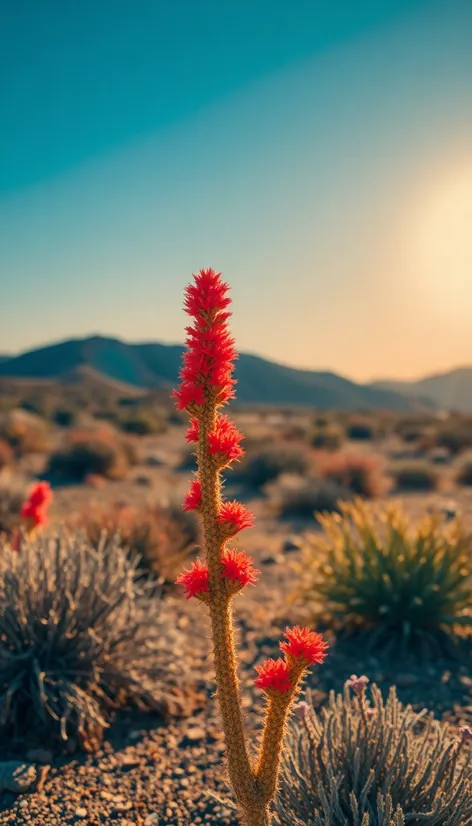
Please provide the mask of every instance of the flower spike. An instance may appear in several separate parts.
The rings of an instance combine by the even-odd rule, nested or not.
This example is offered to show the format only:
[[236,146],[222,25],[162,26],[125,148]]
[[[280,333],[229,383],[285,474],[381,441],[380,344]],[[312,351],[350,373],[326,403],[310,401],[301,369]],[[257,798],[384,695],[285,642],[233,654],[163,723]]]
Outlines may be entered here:
[[267,826],[271,821],[271,804],[277,788],[285,725],[301,680],[310,664],[323,662],[327,646],[320,636],[306,628],[287,629],[280,647],[285,656],[267,660],[257,667],[256,686],[266,692],[267,700],[262,736],[257,758],[253,760],[247,745],[239,687],[231,603],[233,597],[247,585],[254,585],[260,573],[251,558],[243,551],[227,547],[228,539],[254,523],[253,513],[240,502],[222,500],[221,471],[243,456],[242,435],[234,423],[219,409],[234,396],[234,365],[236,353],[228,322],[231,315],[229,289],[219,273],[212,269],[201,269],[186,290],[184,307],[192,322],[186,327],[186,348],[180,373],[180,386],[174,393],[178,409],[187,411],[191,419],[185,440],[195,444],[198,472],[183,503],[184,510],[197,510],[202,524],[206,556],[204,560],[198,559],[178,577],[177,582],[184,587],[186,598],[194,597],[209,606],[218,697],[227,751],[229,776],[245,826]]

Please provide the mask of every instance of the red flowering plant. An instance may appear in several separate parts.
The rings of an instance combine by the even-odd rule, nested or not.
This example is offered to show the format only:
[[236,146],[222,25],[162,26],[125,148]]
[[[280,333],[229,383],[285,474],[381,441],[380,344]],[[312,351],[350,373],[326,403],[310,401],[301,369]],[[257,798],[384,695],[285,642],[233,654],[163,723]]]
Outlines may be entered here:
[[[36,531],[47,523],[48,517],[48,511],[52,498],[52,492],[50,486],[47,482],[38,482],[32,488],[24,502],[21,509],[21,515],[23,526],[25,533],[31,537]],[[21,534],[19,530],[13,535],[12,542],[12,547],[18,550],[21,543]]]
[[241,707],[232,614],[232,598],[247,585],[254,585],[260,572],[255,569],[252,559],[244,551],[228,547],[228,542],[243,530],[253,525],[253,514],[242,503],[222,499],[221,471],[243,456],[242,435],[233,422],[219,409],[234,397],[234,362],[237,354],[228,327],[230,298],[228,286],[213,269],[199,271],[185,291],[185,309],[194,322],[186,328],[187,335],[180,386],[174,393],[178,409],[189,413],[190,419],[187,441],[195,443],[198,471],[184,500],[183,509],[197,511],[201,519],[206,555],[181,574],[177,582],[183,586],[187,598],[195,598],[208,605],[211,622],[217,688],[227,753],[229,775],[244,823],[248,826],[267,826],[271,823],[270,804],[276,792],[286,719],[309,667],[324,660],[328,646],[320,635],[306,628],[288,628],[280,645],[283,657],[268,660],[257,668],[256,686],[265,693],[267,700],[262,739],[257,756],[253,759],[248,747]]

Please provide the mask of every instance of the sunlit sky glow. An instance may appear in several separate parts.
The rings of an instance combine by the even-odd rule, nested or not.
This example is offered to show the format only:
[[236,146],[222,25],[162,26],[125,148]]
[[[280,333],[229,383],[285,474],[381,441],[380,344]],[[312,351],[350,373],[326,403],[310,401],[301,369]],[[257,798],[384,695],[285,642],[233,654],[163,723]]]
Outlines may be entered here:
[[397,0],[321,1],[209,0],[163,4],[150,0],[87,0],[80,4],[51,0],[38,4],[31,0],[0,9],[2,127],[0,131],[0,227],[1,301],[0,351],[14,352],[66,337],[100,333],[135,340],[180,341],[183,332],[182,291],[193,270],[210,265],[222,271],[233,287],[237,347],[297,366],[336,371],[363,381],[375,377],[413,377],[472,362],[472,3],[468,0]]

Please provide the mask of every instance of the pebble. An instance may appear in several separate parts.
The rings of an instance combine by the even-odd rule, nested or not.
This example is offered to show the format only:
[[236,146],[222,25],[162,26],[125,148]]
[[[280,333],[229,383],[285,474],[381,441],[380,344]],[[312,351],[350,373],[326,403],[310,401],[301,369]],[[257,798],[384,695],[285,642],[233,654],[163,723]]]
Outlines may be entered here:
[[303,542],[302,539],[296,536],[288,536],[284,541],[281,549],[285,552],[292,552],[300,550],[303,546]]

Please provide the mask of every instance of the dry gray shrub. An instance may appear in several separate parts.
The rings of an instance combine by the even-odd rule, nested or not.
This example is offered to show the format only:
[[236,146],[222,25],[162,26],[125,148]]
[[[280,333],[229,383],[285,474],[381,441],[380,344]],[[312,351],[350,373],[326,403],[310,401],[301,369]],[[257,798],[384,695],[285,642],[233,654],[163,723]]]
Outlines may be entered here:
[[175,654],[177,630],[167,618],[155,580],[137,578],[137,561],[120,548],[115,539],[105,540],[95,549],[80,533],[70,536],[39,536],[31,540],[23,539],[19,553],[4,542],[0,547],[0,728],[13,735],[31,734],[66,739],[74,732],[84,744],[89,739],[99,740],[103,729],[109,724],[113,710],[128,704],[159,711],[165,715],[182,712],[185,700],[179,685],[185,684],[182,661]]
[[447,733],[446,729],[424,712],[415,715],[410,706],[403,707],[392,688],[385,704],[379,689],[373,684],[371,693],[372,703],[368,704],[364,696],[351,698],[347,682],[343,696],[331,693],[328,706],[318,714],[313,709],[312,695],[308,692],[308,704],[301,704],[299,712],[303,717],[291,727],[287,740],[287,749],[276,806],[278,826],[401,826],[405,823],[433,826],[465,826],[472,823],[472,766],[470,746]]

